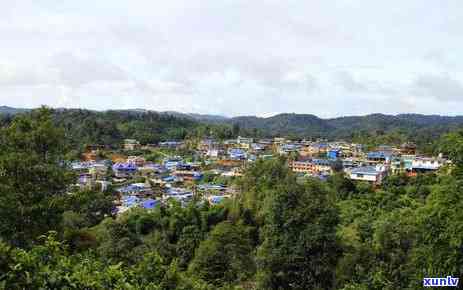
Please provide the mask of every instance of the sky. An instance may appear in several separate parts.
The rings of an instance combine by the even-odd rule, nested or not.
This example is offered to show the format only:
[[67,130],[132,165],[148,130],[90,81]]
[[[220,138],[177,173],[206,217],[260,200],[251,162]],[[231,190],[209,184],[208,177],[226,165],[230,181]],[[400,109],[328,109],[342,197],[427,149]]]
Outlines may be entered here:
[[35,0],[0,0],[0,105],[31,108],[46,105],[53,107],[83,108],[99,110],[140,108],[159,111],[176,111],[230,116],[247,115],[268,116],[284,112],[314,114],[321,117],[383,113],[387,114],[410,113],[463,115],[463,0],[380,0],[303,0],[299,1],[255,0],[171,0],[167,1],[137,0],[81,0],[77,1]]

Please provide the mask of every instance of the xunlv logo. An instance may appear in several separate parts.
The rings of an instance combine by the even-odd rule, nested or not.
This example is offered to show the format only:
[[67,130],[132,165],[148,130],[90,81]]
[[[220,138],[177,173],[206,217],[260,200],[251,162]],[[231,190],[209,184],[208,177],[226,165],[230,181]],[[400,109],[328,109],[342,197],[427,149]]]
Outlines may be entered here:
[[454,278],[450,276],[445,277],[447,278],[424,278],[423,281],[423,286],[426,287],[457,287],[459,282],[459,278]]

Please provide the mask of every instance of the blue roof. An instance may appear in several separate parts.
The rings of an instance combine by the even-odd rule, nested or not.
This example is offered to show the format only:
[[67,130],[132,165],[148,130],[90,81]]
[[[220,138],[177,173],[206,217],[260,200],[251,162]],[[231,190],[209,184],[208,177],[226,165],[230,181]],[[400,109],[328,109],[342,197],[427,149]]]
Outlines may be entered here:
[[122,193],[138,192],[141,191],[146,188],[143,184],[143,186],[139,184],[131,184],[117,189],[117,191],[121,192]]
[[300,148],[302,146],[295,144],[286,144],[282,145],[282,148],[288,150],[292,150]]
[[327,148],[328,146],[328,144],[323,143],[319,143],[318,144],[314,144],[311,146],[315,147],[322,148]]
[[231,154],[245,154],[245,151],[241,149],[237,148],[231,148],[233,149],[229,149],[228,153]]
[[192,194],[192,192],[190,191],[185,190],[181,188],[171,188],[167,191],[167,195],[185,195]]
[[331,159],[338,159],[336,158],[340,155],[341,151],[340,149],[331,149],[327,152],[327,156]]
[[166,168],[175,167],[183,164],[183,162],[181,161],[170,160],[168,161],[164,161],[164,165]]
[[312,159],[312,163],[316,164],[317,165],[322,165],[329,166],[331,165],[331,161],[330,160],[322,159]]
[[137,166],[135,164],[131,163],[117,163],[113,165],[113,170],[118,171],[118,170],[125,171],[135,171],[137,170]]
[[198,186],[199,189],[206,190],[221,190],[225,189],[225,186],[221,185],[209,184],[202,184]]
[[168,177],[164,177],[162,180],[165,182],[172,182],[176,180],[176,177],[172,176],[166,176]]
[[323,181],[326,181],[328,179],[328,175],[324,174],[319,174],[315,176],[317,178]]
[[139,202],[139,198],[135,196],[126,196],[125,198],[124,196],[123,203],[124,205],[129,207],[134,205],[138,203]]
[[154,208],[158,203],[159,205],[159,201],[152,199],[148,199],[144,201],[143,202],[141,205],[143,208],[150,209]]
[[392,153],[387,151],[371,151],[373,152],[369,152],[367,155],[368,158],[377,159],[387,159],[391,157],[392,155]]
[[215,204],[217,204],[224,200],[226,198],[222,196],[212,196],[210,199],[211,202]]

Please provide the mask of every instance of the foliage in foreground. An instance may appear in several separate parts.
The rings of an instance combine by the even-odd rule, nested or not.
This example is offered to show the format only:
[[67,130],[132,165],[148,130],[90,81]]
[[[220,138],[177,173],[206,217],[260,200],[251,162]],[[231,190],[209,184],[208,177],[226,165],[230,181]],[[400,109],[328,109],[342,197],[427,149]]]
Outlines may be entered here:
[[0,288],[7,289],[421,289],[423,277],[453,276],[463,278],[463,203],[462,152],[463,134],[450,134],[442,140],[442,149],[455,160],[454,167],[439,173],[414,177],[390,176],[379,189],[363,183],[355,184],[338,174],[333,176],[325,183],[310,178],[302,182],[287,168],[284,158],[257,162],[249,168],[238,184],[242,191],[241,196],[217,206],[193,203],[186,207],[173,203],[149,211],[140,209],[131,210],[117,218],[111,216],[112,200],[109,194],[90,192],[66,192],[72,177],[60,161],[66,147],[56,145],[64,138],[60,129],[50,125],[50,114],[45,110],[32,116],[19,118],[1,131],[0,165],[2,170],[0,192]]

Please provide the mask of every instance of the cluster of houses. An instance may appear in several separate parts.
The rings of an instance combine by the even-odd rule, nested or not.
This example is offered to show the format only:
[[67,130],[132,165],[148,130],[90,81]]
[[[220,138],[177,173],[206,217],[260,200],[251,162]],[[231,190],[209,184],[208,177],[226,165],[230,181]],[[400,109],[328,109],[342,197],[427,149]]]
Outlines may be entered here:
[[381,146],[369,151],[365,150],[363,145],[340,141],[330,142],[323,140],[312,141],[306,140],[292,141],[284,138],[264,139],[255,140],[251,138],[239,138],[232,140],[227,140],[220,144],[212,140],[204,140],[198,148],[205,157],[222,160],[237,160],[251,163],[259,158],[271,158],[277,155],[287,155],[290,169],[299,174],[314,176],[323,179],[330,175],[335,171],[344,171],[347,177],[353,180],[364,181],[380,184],[388,174],[405,173],[409,175],[415,175],[420,172],[435,171],[449,162],[441,156],[433,157],[416,155],[416,145],[407,142],[398,148],[387,146]]
[[[380,184],[388,174],[404,173],[412,175],[428,171],[435,171],[449,162],[441,156],[433,157],[420,156],[416,154],[416,147],[408,142],[399,148],[384,145],[367,152],[362,145],[345,142],[329,142],[325,140],[309,141],[305,140],[293,141],[284,138],[258,139],[238,137],[237,139],[227,140],[221,142],[211,139],[205,139],[194,145],[196,160],[186,161],[185,157],[176,155],[186,144],[180,141],[168,141],[155,144],[142,145],[136,140],[130,139],[124,140],[121,150],[100,161],[98,150],[105,150],[105,146],[92,146],[85,155],[85,161],[74,161],[69,165],[79,176],[75,185],[81,189],[98,189],[104,191],[112,191],[117,197],[117,208],[119,213],[133,207],[152,208],[173,198],[183,204],[195,198],[215,205],[238,193],[236,189],[219,182],[211,182],[211,176],[227,180],[241,175],[248,164],[260,159],[269,159],[279,155],[287,155],[289,169],[302,176],[311,176],[325,179],[335,171],[343,171],[348,179]],[[147,161],[143,154],[134,156],[128,155],[135,150],[160,150],[166,154],[160,161]]]
[[[298,159],[294,161],[290,161],[290,166],[294,172],[304,173],[313,176],[325,177],[337,170],[344,171],[347,177],[353,180],[371,182],[379,185],[388,174],[395,174],[404,173],[411,176],[421,172],[436,171],[443,166],[450,162],[441,156],[433,157],[426,157],[417,155],[411,144],[405,144],[398,148],[394,148],[390,146],[380,146],[371,151],[364,151],[361,145],[357,144],[350,144],[343,142],[328,142],[299,147],[298,152],[299,152]],[[311,157],[305,152],[317,152],[318,159]],[[319,157],[325,155],[323,159]]]
[[[98,160],[96,153],[92,151],[85,154],[85,161],[75,161],[70,164],[71,169],[75,172],[78,177],[75,186],[83,190],[88,189],[105,191],[110,190],[117,196],[117,212],[121,213],[132,207],[152,208],[173,198],[183,205],[196,197],[205,202],[213,204],[219,203],[235,194],[235,190],[223,184],[218,184],[203,182],[203,178],[205,173],[211,176],[221,176],[227,178],[241,175],[241,162],[234,160],[230,160],[230,165],[226,162],[216,164],[213,168],[205,170],[205,163],[187,161],[182,156],[172,155],[167,155],[157,162],[147,161],[144,156],[127,156],[121,153],[142,149],[136,140],[127,140],[123,144],[122,150],[108,159]],[[158,147],[150,146],[154,148],[175,149],[176,147],[167,147],[163,146]],[[178,147],[180,142],[168,142],[169,146],[175,143]]]

